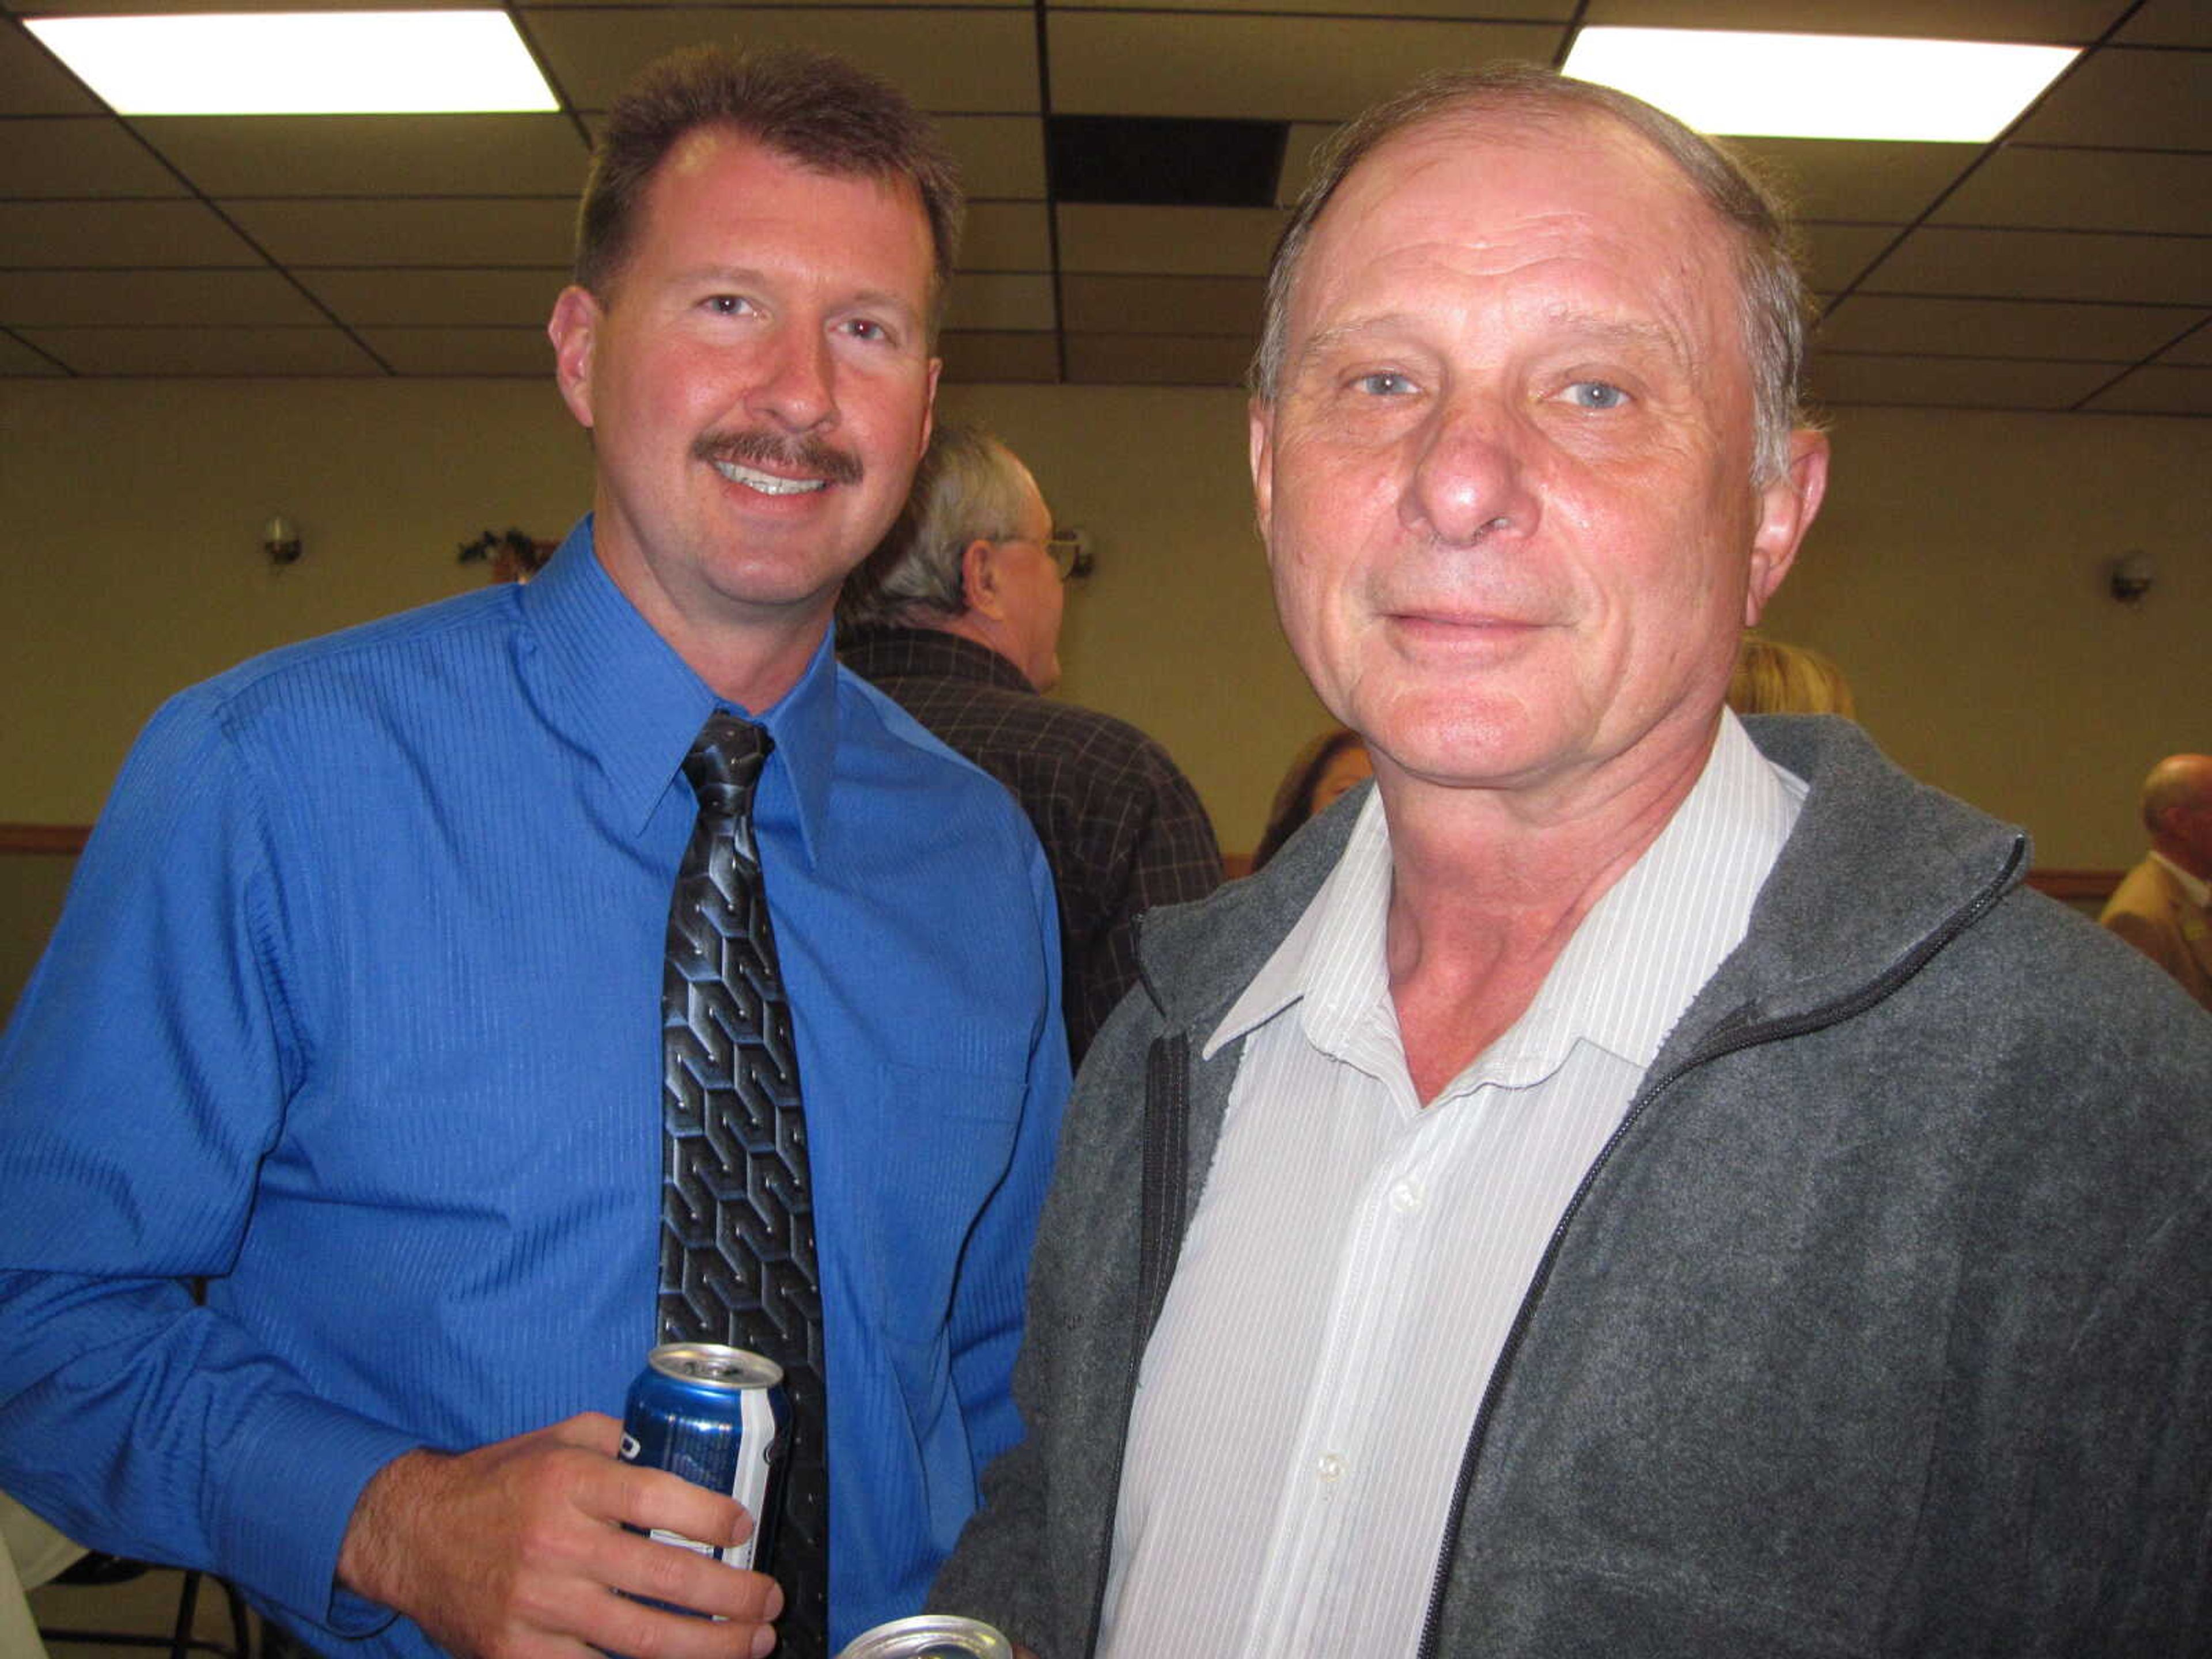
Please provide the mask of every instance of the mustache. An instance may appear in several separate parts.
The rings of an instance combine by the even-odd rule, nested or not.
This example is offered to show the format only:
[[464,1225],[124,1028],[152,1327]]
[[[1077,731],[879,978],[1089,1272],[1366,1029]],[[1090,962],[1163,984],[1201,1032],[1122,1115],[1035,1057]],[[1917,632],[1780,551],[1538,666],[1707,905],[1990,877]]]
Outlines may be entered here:
[[705,463],[726,462],[783,469],[821,477],[831,483],[851,484],[860,482],[864,471],[859,458],[817,437],[791,438],[757,429],[732,432],[713,432],[702,435],[692,446],[693,459]]

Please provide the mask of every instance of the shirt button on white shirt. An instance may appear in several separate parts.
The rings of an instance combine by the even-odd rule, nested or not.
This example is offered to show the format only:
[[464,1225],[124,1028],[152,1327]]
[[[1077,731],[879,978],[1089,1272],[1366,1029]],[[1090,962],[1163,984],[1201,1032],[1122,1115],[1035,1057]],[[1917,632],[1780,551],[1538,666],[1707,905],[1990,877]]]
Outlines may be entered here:
[[1410,1215],[1419,1212],[1425,1205],[1425,1195],[1421,1187],[1413,1180],[1401,1180],[1394,1184],[1389,1190],[1389,1201],[1390,1207],[1399,1214]]
[[1315,1465],[1315,1473],[1322,1482],[1334,1482],[1343,1474],[1345,1467],[1343,1457],[1331,1451],[1318,1456]]

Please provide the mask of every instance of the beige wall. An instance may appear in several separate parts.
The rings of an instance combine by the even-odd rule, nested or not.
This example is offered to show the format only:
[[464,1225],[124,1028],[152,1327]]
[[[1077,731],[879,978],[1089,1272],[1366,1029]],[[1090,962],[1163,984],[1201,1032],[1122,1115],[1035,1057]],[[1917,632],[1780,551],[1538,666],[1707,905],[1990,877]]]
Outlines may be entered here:
[[[82,822],[92,817],[132,733],[165,693],[258,650],[476,585],[482,569],[455,563],[456,545],[487,527],[557,534],[588,503],[588,452],[550,387],[520,382],[79,382],[0,380],[0,821]],[[2136,855],[2130,797],[2148,762],[2173,749],[2212,749],[2203,618],[2212,614],[2212,484],[2203,422],[1863,410],[1838,420],[1838,469],[1828,509],[1770,618],[1770,631],[1821,647],[1854,680],[1865,722],[1890,751],[1929,780],[2031,825],[2045,865],[2120,866]],[[1198,783],[1231,849],[1249,848],[1285,759],[1323,720],[1274,627],[1246,494],[1242,400],[1230,392],[978,386],[950,391],[949,407],[989,423],[1030,459],[1060,518],[1094,532],[1100,568],[1070,605],[1063,695],[1130,717],[1164,740]],[[2165,574],[2148,601],[2126,609],[2102,593],[2103,565],[2130,546],[2151,550]],[[307,556],[280,570],[258,551],[260,524],[281,509],[303,526]]]

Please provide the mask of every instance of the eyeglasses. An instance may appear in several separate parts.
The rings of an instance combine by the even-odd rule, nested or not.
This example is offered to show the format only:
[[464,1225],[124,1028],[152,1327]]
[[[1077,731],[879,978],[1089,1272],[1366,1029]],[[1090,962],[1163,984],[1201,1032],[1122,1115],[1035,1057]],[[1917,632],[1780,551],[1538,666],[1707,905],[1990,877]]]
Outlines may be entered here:
[[1091,564],[1082,537],[1075,530],[1055,526],[1042,544],[1061,582],[1089,574]]

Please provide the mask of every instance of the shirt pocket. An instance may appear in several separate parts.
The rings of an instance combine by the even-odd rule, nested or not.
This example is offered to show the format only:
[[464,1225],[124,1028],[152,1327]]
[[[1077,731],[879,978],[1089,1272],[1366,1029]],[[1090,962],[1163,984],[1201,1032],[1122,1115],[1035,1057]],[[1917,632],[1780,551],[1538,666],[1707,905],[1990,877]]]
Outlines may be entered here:
[[900,1339],[925,1344],[942,1336],[951,1313],[963,1261],[978,1219],[1006,1177],[1016,1146],[1024,1103],[1025,1078],[1023,1073],[891,1063],[878,1067],[878,1084],[867,1113],[872,1203],[853,1222],[862,1232],[863,1247],[875,1266],[884,1328]]

